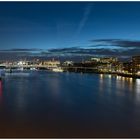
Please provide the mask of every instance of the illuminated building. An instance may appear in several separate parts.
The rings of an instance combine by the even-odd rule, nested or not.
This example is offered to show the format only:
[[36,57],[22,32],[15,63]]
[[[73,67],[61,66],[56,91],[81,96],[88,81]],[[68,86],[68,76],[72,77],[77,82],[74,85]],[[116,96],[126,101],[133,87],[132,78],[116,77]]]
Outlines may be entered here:
[[65,66],[73,66],[73,61],[66,61],[62,64]]
[[132,73],[133,71],[133,67],[132,62],[127,62],[123,63],[123,71],[126,73]]
[[133,56],[132,59],[133,70],[133,74],[136,74],[140,72],[140,56]]
[[118,59],[115,57],[103,57],[101,58],[97,57],[93,57],[88,61],[93,62],[104,63],[108,64],[106,63],[111,63],[118,62]]
[[99,62],[100,60],[100,58],[96,57],[94,57],[90,59],[92,60],[90,61]]
[[[27,65],[25,66],[29,65],[29,62],[27,61],[21,61],[17,62],[18,67],[19,66],[22,66],[25,65],[23,66]],[[14,61],[13,65],[16,64]]]
[[100,58],[100,62],[103,63],[110,63],[117,62],[119,60],[115,57],[111,57],[107,58],[106,57],[104,58]]
[[49,68],[58,67],[60,65],[60,61],[52,60],[53,61],[49,60],[51,61],[44,61],[43,64],[44,65]]
[[115,72],[119,70],[119,63],[117,58],[113,57],[105,58],[107,57],[103,58],[100,58],[100,60],[98,60],[98,70],[101,72]]

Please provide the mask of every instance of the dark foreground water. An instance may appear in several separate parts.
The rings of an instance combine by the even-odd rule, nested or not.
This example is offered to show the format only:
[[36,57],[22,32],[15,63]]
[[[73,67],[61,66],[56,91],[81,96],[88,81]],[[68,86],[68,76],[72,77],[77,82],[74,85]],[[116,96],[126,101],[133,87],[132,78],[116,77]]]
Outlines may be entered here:
[[43,71],[45,72],[34,72],[29,76],[25,75],[17,76],[6,76],[0,83],[0,137],[24,137],[66,138],[76,138],[113,137],[140,137],[140,79],[134,80],[130,78],[125,78],[108,75],[89,74],[71,73],[55,73],[49,72]]

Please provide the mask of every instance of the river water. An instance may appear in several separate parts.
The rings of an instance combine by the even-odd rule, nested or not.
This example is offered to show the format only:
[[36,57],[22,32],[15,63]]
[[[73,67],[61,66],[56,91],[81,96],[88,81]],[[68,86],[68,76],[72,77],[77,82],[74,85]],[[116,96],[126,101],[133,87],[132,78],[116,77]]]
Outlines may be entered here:
[[38,138],[42,137],[47,138],[90,138],[103,137],[107,138],[126,137],[124,138],[140,137],[140,79],[125,78],[123,77],[107,75],[97,74],[66,73],[59,73],[43,71],[35,71],[28,75],[8,75],[4,77],[0,83],[0,137],[21,137],[25,138],[27,137]]

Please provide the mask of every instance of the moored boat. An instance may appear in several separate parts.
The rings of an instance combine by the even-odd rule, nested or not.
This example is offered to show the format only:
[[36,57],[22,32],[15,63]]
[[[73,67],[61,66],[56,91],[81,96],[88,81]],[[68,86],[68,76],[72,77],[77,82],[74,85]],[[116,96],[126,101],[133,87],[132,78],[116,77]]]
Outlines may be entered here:
[[52,71],[55,72],[63,72],[64,70],[60,67],[56,68],[53,68]]
[[30,70],[37,70],[37,68],[33,67],[34,68],[30,68]]

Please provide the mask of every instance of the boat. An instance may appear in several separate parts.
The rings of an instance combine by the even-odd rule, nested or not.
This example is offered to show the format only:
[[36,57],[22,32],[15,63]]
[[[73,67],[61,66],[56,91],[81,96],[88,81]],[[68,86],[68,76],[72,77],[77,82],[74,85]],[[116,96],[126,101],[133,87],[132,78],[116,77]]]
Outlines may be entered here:
[[31,68],[29,69],[31,70],[37,70],[37,68],[33,68],[35,67]]
[[20,67],[16,70],[23,71],[25,69],[22,67]]
[[11,73],[5,73],[5,76],[29,76],[30,74],[31,73],[19,72],[13,72]]
[[57,68],[53,68],[52,71],[55,72],[61,72],[65,71],[61,68],[59,67]]
[[30,75],[30,71],[28,71],[20,69],[12,69],[14,70],[9,70],[4,72],[4,76],[29,76]]

